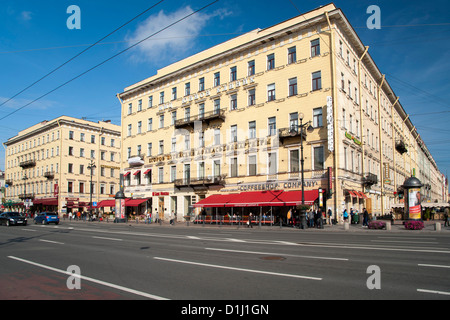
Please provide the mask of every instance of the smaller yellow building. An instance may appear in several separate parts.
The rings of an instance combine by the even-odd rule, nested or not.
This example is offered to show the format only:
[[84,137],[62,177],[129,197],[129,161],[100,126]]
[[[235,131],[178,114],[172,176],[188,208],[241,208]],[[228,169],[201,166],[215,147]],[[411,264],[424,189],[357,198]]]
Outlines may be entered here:
[[91,192],[90,183],[92,179],[92,204],[111,198],[119,190],[121,134],[120,126],[113,124],[109,121],[92,122],[66,116],[62,116],[50,121],[46,120],[22,131],[4,143],[6,157],[5,162],[5,183],[6,205],[22,211],[28,210],[34,212],[47,210],[56,211],[63,214],[71,212],[86,212],[90,210],[90,202]]

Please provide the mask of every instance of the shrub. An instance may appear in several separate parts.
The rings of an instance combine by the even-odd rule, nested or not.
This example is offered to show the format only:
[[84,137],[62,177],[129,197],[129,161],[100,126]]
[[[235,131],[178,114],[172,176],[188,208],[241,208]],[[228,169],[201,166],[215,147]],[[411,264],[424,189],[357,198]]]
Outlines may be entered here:
[[413,230],[422,230],[424,228],[424,224],[423,221],[418,221],[420,220],[414,221],[416,220],[412,220],[410,221],[405,221],[404,225],[406,229]]
[[376,220],[374,221],[370,221],[368,224],[368,229],[382,229],[386,228],[386,223],[384,221],[380,221]]

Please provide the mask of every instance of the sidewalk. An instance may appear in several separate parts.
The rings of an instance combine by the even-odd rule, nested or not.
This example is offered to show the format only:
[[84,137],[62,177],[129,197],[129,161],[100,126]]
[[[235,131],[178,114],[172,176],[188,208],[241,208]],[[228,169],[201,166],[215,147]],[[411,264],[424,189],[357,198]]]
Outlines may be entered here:
[[[90,221],[61,219],[61,224],[73,223],[80,224],[89,224],[98,226],[117,225],[122,225],[158,228],[188,228],[197,229],[201,228],[216,229],[233,229],[271,231],[283,230],[284,231],[313,232],[368,232],[383,232],[422,233],[440,233],[450,235],[450,227],[444,227],[444,221],[440,220],[424,221],[424,229],[420,230],[409,230],[404,227],[402,220],[396,220],[393,225],[391,223],[391,230],[381,229],[369,229],[361,224],[348,224],[348,230],[345,229],[344,224],[330,225],[324,225],[322,229],[316,228],[309,228],[305,229],[293,228],[289,226],[284,226],[274,225],[270,226],[264,225],[260,227],[258,224],[253,224],[253,228],[249,229],[246,224],[236,225],[210,223],[200,224],[195,224],[192,222],[187,223],[180,221],[171,226],[169,222],[155,223],[148,224],[143,222],[137,222],[134,220],[130,220],[125,223],[115,223],[112,221]],[[436,231],[435,223],[441,223],[441,231]]]

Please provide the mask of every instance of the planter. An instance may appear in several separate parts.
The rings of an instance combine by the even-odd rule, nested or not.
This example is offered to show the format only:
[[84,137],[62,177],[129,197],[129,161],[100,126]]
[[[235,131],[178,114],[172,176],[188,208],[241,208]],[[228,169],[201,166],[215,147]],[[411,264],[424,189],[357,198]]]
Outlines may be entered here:
[[386,227],[386,222],[377,220],[373,220],[375,221],[370,221],[368,224],[368,229],[385,229]]
[[405,228],[409,230],[422,230],[424,228],[424,224],[423,221],[417,220],[413,220],[409,221],[405,221],[404,224]]

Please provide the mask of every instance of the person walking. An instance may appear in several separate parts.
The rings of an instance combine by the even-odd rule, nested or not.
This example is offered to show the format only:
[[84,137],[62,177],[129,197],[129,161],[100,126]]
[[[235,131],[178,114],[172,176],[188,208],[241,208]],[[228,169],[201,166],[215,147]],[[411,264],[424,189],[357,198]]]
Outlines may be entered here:
[[369,216],[368,212],[365,207],[363,210],[363,227],[366,226],[368,226],[368,222]]
[[347,209],[344,209],[343,216],[344,222],[348,222],[349,215],[348,214]]
[[327,222],[331,227],[332,223],[332,213],[331,208],[329,208],[327,214],[327,218],[328,218]]
[[248,228],[253,228],[252,224],[252,220],[253,216],[251,212],[250,212],[248,217],[248,221],[247,224]]

